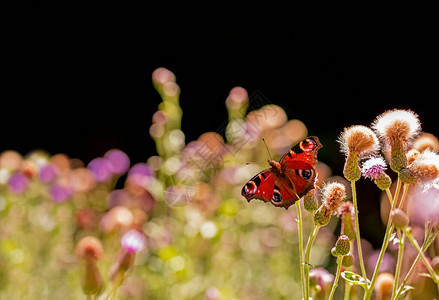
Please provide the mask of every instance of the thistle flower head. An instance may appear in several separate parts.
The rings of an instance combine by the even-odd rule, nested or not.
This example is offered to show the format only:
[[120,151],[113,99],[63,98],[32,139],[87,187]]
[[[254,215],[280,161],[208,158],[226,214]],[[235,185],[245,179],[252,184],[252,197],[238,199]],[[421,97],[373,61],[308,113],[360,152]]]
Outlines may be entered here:
[[385,141],[391,143],[397,142],[406,143],[415,137],[419,132],[421,128],[419,119],[417,114],[409,110],[400,110],[396,109],[394,110],[387,111],[377,117],[375,121],[372,126],[379,136]]
[[432,151],[427,149],[423,152],[419,154],[413,162],[408,168],[417,180],[425,182],[434,180],[439,177],[439,155]]
[[323,186],[321,193],[322,193],[323,201],[323,205],[324,205],[330,210],[332,214],[336,214],[338,208],[346,196],[345,191],[345,187],[342,183],[334,182],[330,182]]
[[355,125],[344,129],[339,139],[341,146],[341,151],[347,155],[352,152],[357,154],[360,157],[364,155],[369,153],[373,153],[379,150],[379,142],[377,137],[375,133],[369,128],[365,126],[359,125]]
[[421,152],[427,149],[432,150],[439,150],[439,141],[437,137],[430,133],[423,132],[414,140],[413,144],[413,148]]
[[121,242],[122,248],[126,251],[130,253],[133,253],[138,252],[142,250],[146,247],[146,236],[141,232],[137,230],[128,230],[122,237]]
[[384,174],[387,167],[386,168],[386,163],[382,157],[378,156],[379,157],[371,157],[364,162],[362,168],[362,173],[365,178],[369,178],[373,180],[376,180],[380,175]]

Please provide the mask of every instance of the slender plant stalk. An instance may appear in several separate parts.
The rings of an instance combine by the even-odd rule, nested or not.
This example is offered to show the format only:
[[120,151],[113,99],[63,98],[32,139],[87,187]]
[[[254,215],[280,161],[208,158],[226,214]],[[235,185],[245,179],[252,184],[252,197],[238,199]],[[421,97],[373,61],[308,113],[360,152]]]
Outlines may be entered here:
[[[304,266],[305,290],[305,294],[309,296],[310,292],[309,291],[310,286],[309,285],[309,273],[310,259],[311,249],[318,232],[321,226],[316,224],[314,224],[314,228],[308,240],[305,251]],[[308,299],[310,298],[306,298],[304,299]]]
[[337,259],[337,267],[336,276],[332,286],[330,294],[328,300],[332,300],[336,289],[337,288],[340,275],[341,271],[342,263],[343,256],[338,256]]
[[355,225],[355,229],[357,244],[358,255],[359,259],[360,267],[362,274],[363,278],[365,279],[366,289],[368,288],[367,285],[367,277],[365,268],[364,263],[362,249],[361,244],[360,233],[358,215],[357,199],[356,194],[356,188],[355,181],[352,181],[351,184],[353,202],[354,212]]
[[345,282],[345,287],[344,300],[350,300],[351,289],[352,285],[350,282],[346,281]]
[[300,201],[296,201],[297,219],[298,226],[299,244],[299,250],[300,266],[301,286],[302,291],[302,295],[304,299],[309,299],[309,295],[306,293],[308,292],[306,288],[305,279],[304,261],[303,244],[303,238],[302,217],[300,204]]
[[405,233],[400,230],[398,230],[399,242],[399,246],[397,260],[397,265],[396,263],[394,282],[392,293],[392,297],[396,294],[402,265],[402,260],[404,252],[404,249],[406,237]]
[[425,250],[423,251],[419,245],[416,240],[413,236],[411,232],[411,229],[407,228],[405,228],[405,233],[407,237],[412,244],[418,252],[424,262],[424,264],[429,272],[432,279],[438,286],[439,284],[439,282],[438,277],[430,264],[430,263],[424,254]]
[[374,272],[372,276],[371,281],[370,287],[368,287],[366,292],[364,298],[366,300],[370,299],[371,296],[373,291],[373,287],[375,283],[384,255],[390,240],[391,234],[394,228],[391,218],[391,211],[395,208],[396,204],[396,198],[394,199],[390,199],[391,203],[392,203],[391,208],[389,212],[389,215],[387,224],[385,234],[382,245]]
[[[418,254],[411,266],[403,281],[399,287],[396,294],[392,298],[392,300],[395,300],[399,298],[402,292],[410,277],[414,271],[417,265],[417,264],[421,258],[421,256],[418,252]],[[431,244],[432,243],[439,232],[438,230],[433,231],[435,232],[429,232],[424,240],[424,242],[421,248],[421,252],[425,252],[426,250]]]
[[395,202],[398,202],[399,194],[401,186],[401,181],[398,175],[396,190],[395,188],[395,193],[393,198]]
[[403,209],[402,208],[404,204],[404,202],[406,198],[408,190],[410,186],[410,184],[404,184],[403,190],[403,194],[400,202],[398,206],[399,209]]

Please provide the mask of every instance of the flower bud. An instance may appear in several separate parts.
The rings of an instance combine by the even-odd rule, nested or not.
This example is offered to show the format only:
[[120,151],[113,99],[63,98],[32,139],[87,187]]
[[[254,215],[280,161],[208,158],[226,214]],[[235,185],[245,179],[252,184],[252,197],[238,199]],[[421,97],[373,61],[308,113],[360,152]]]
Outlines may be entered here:
[[318,209],[318,201],[316,197],[315,198],[314,190],[310,190],[304,197],[304,208],[308,211],[312,213]]
[[344,176],[348,181],[353,182],[358,181],[361,177],[361,172],[360,168],[358,164],[358,155],[354,152],[350,152],[352,153],[349,153],[346,159],[343,172]]
[[354,260],[353,256],[351,252],[350,251],[347,255],[343,256],[342,262],[342,266],[347,267],[351,267],[353,264]]
[[399,171],[399,177],[402,182],[408,184],[416,182],[416,177],[414,173],[411,169],[407,168],[404,168]]
[[396,228],[401,229],[405,228],[408,225],[409,221],[409,220],[405,212],[400,209],[396,208],[391,211],[391,218]]
[[97,266],[96,261],[103,256],[103,249],[101,244],[99,240],[94,237],[88,236],[81,239],[76,246],[75,251],[77,256],[85,260],[85,272],[82,283],[82,287],[84,294],[89,295],[93,295],[98,294],[101,292],[104,285],[104,282]]
[[376,178],[375,182],[378,188],[382,189],[380,190],[385,190],[389,188],[390,188],[391,184],[392,184],[392,180],[391,179],[386,173],[380,175]]
[[346,255],[349,253],[350,249],[350,242],[349,238],[345,235],[341,235],[338,239],[335,246],[335,253],[338,255]]
[[338,254],[336,250],[336,247],[333,247],[331,250],[331,255],[335,257],[338,257]]
[[324,205],[321,205],[315,212],[314,216],[314,220],[315,224],[322,226],[326,226],[330,221],[332,212]]

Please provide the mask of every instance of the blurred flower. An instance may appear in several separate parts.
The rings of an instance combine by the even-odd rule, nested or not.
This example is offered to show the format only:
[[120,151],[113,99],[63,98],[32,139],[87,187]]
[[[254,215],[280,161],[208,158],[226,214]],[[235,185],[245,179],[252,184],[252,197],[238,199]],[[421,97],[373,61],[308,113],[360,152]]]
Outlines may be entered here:
[[100,223],[102,230],[107,233],[116,231],[122,228],[126,228],[132,225],[133,221],[133,215],[131,211],[127,208],[123,206],[115,206],[102,216]]
[[81,239],[76,245],[75,250],[76,255],[81,258],[85,258],[90,257],[94,259],[98,260],[102,258],[104,254],[104,251],[101,243],[100,240],[95,237],[90,236],[86,236]]
[[109,182],[109,181],[113,176],[112,169],[112,165],[108,159],[100,157],[94,159],[89,163],[87,167],[93,174],[98,182]]
[[412,196],[411,205],[408,205],[409,209],[410,221],[414,224],[418,225],[423,227],[426,221],[430,222],[434,224],[438,224],[439,216],[439,188],[435,186],[428,186],[426,187],[417,185],[412,188],[411,192]]
[[119,175],[121,175],[125,173],[128,169],[130,165],[130,160],[127,154],[120,150],[116,149],[112,149],[105,153],[104,156],[109,162],[111,166],[111,170],[114,174]]
[[104,282],[97,266],[96,261],[102,258],[103,254],[103,249],[101,244],[99,240],[94,237],[88,236],[81,239],[76,246],[75,251],[78,257],[85,259],[85,274],[82,280],[82,286],[83,290],[86,295],[92,295],[99,294],[104,286]]
[[78,228],[83,229],[94,229],[96,226],[96,219],[94,211],[90,209],[80,209],[75,213],[76,223]]
[[121,241],[121,245],[124,250],[128,252],[133,253],[138,252],[142,250],[146,247],[146,242],[147,242],[145,234],[137,230],[129,230],[122,236]]
[[430,133],[423,132],[414,140],[413,144],[413,148],[419,151],[419,152],[423,152],[425,150],[438,151],[439,149],[439,141],[437,137]]
[[331,287],[334,280],[334,275],[328,272],[326,269],[322,268],[312,268],[309,272],[309,276],[310,284],[311,288],[316,292],[317,299],[326,299]]
[[408,217],[407,216],[404,211],[401,210],[397,208],[392,210],[390,215],[395,226],[395,228],[402,229],[406,227],[408,225],[409,221]]
[[376,293],[377,300],[385,300],[390,299],[393,287],[394,282],[394,278],[393,274],[385,272],[386,273],[380,273],[377,278],[375,284],[374,289]]
[[4,168],[12,172],[21,169],[21,165],[23,160],[21,154],[13,150],[6,150],[0,154],[0,168]]
[[52,181],[58,174],[58,170],[56,166],[52,164],[48,163],[40,168],[39,172],[39,176],[40,180],[44,183],[48,183]]
[[438,154],[427,149],[418,155],[414,161],[408,166],[408,168],[415,179],[419,180],[425,183],[426,182],[434,180],[439,177],[439,156]]
[[55,184],[51,186],[49,192],[51,197],[54,201],[58,203],[65,202],[68,198],[72,196],[73,193],[72,192],[71,188],[61,185]]
[[29,183],[29,180],[27,176],[26,176],[22,173],[18,172],[11,175],[8,180],[8,184],[11,190],[15,193],[22,193],[27,187]]

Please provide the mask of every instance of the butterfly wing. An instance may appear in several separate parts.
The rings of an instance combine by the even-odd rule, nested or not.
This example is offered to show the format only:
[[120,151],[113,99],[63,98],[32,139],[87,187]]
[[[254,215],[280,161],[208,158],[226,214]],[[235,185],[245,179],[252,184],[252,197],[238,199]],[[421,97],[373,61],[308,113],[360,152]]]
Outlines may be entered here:
[[258,199],[267,203],[270,202],[275,206],[288,208],[292,204],[298,199],[299,199],[290,183],[285,179],[278,176],[270,169],[266,169],[256,175],[245,184],[240,193],[249,201],[253,199]]
[[300,199],[310,190],[314,188],[314,186],[317,174],[315,168],[317,162],[317,152],[322,146],[318,138],[313,136],[303,140],[291,148],[287,153],[283,155],[279,162],[281,165],[286,178],[288,178],[291,183],[294,187],[294,191]]

